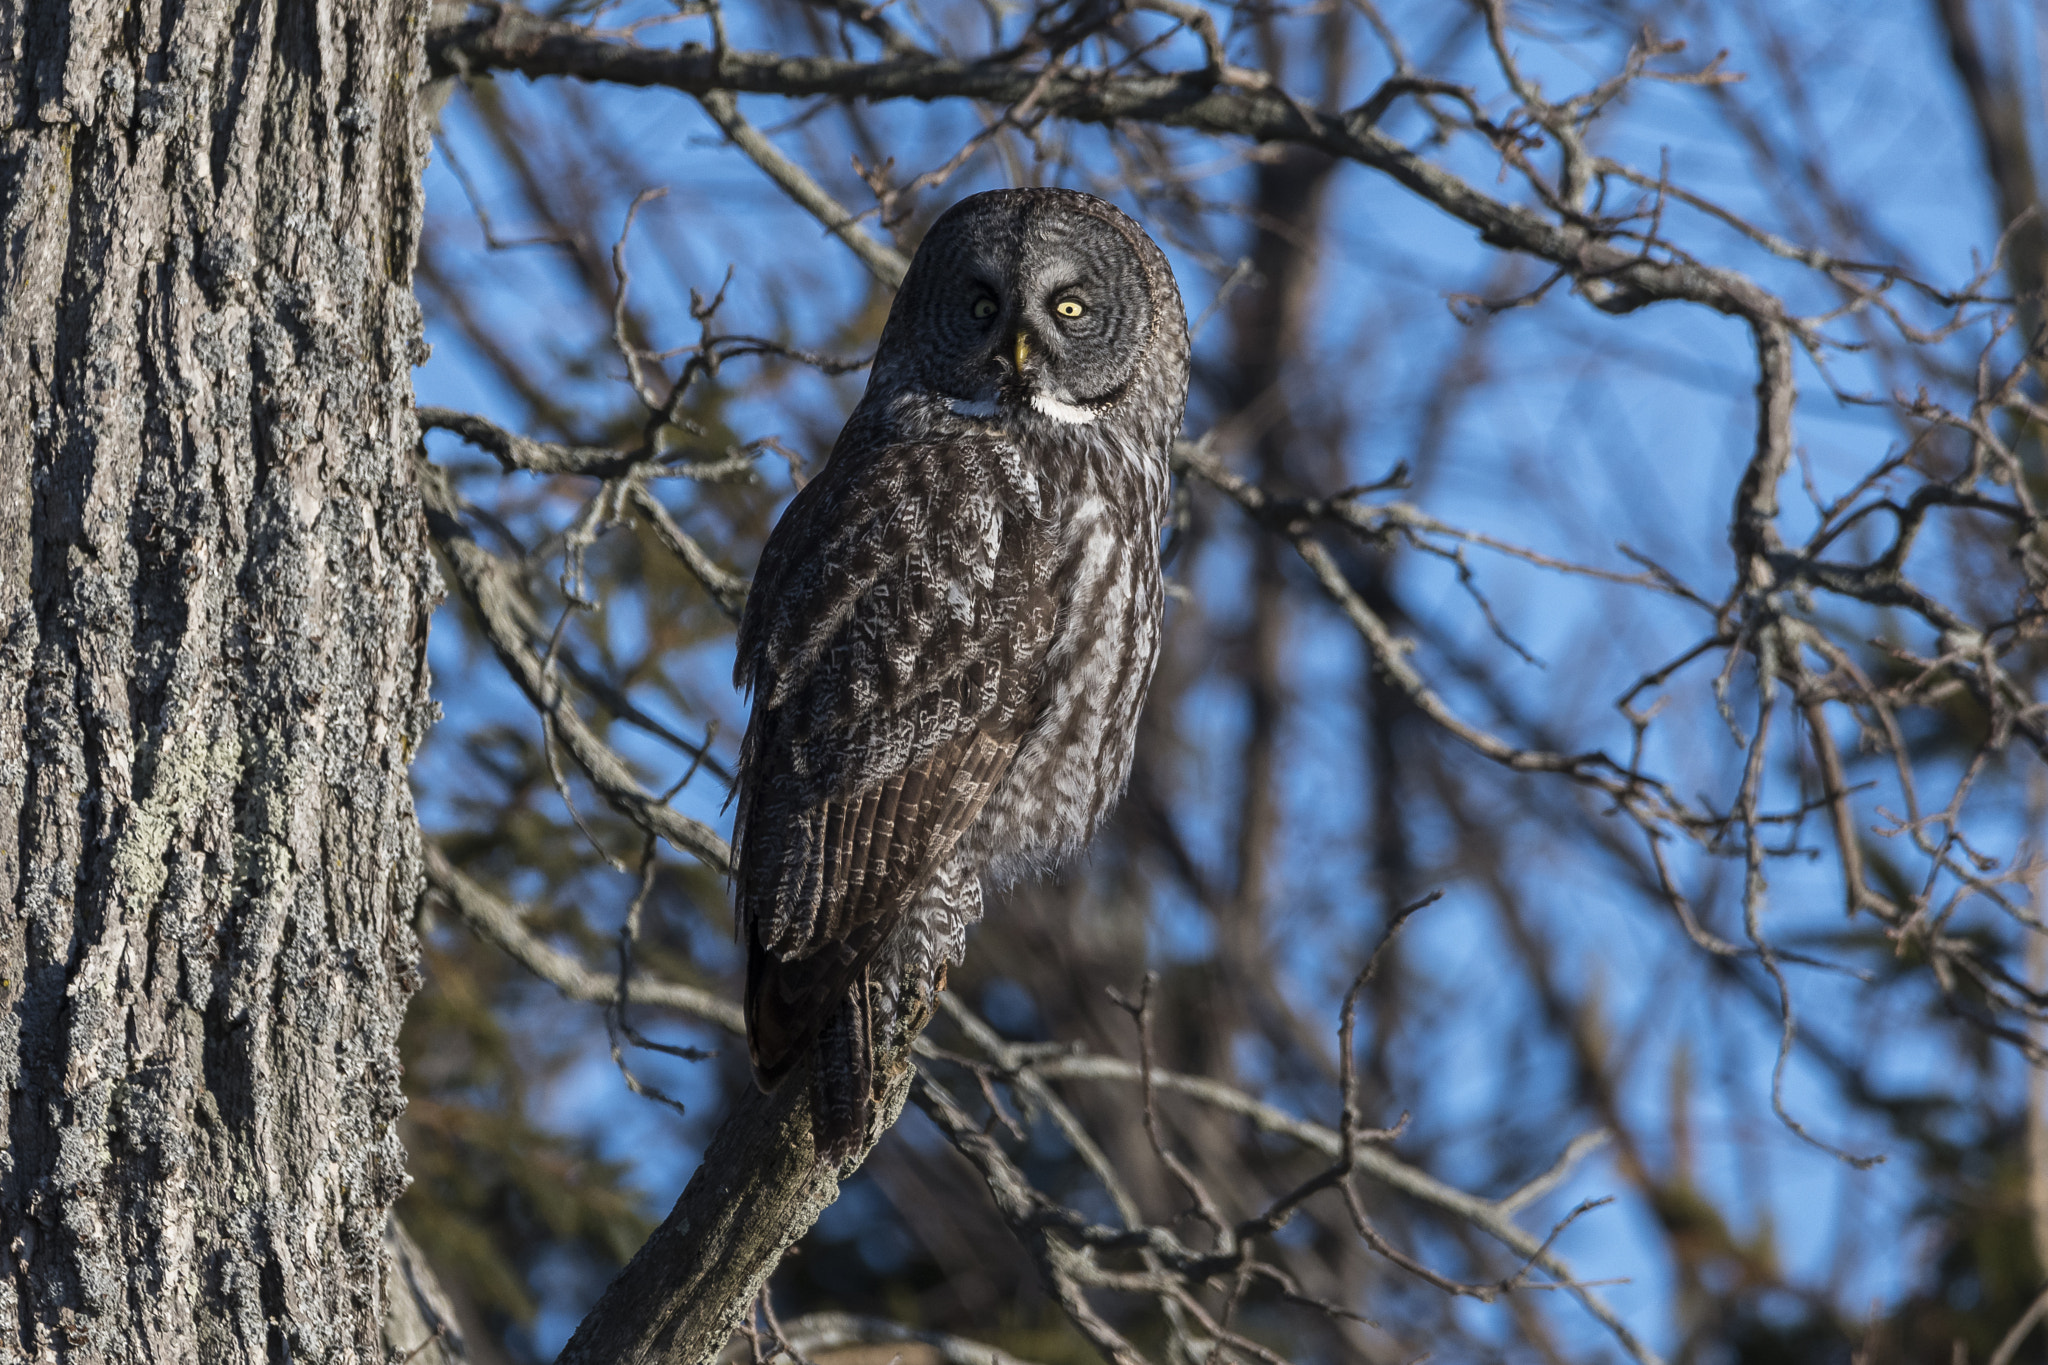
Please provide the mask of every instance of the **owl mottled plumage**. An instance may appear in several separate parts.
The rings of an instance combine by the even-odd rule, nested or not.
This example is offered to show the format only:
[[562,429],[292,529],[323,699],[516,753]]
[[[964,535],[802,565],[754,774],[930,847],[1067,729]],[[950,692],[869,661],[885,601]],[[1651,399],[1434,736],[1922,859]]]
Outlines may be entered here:
[[1156,660],[1162,595],[1157,542],[1168,508],[1168,450],[1185,406],[1188,342],[1180,298],[1163,255],[1136,224],[1108,203],[1072,190],[1026,189],[976,195],[956,205],[927,233],[886,323],[866,391],[819,475],[796,496],[769,539],[742,618],[735,680],[753,692],[736,821],[736,899],[749,957],[745,1011],[755,1072],[770,1087],[815,1053],[818,1151],[829,1160],[858,1148],[870,1121],[873,1049],[929,998],[980,912],[982,875],[1005,879],[1081,847],[1126,782],[1138,712]]

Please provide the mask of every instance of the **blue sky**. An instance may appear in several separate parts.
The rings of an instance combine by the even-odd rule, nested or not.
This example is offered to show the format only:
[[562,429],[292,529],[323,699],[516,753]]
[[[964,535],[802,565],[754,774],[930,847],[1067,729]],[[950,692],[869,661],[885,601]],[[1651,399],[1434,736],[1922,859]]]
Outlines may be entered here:
[[[1729,576],[1726,515],[1750,442],[1752,355],[1740,323],[1674,304],[1610,318],[1561,290],[1489,329],[1486,395],[1459,408],[1408,497],[1442,520],[1597,567],[1630,573],[1623,542],[1718,599]],[[1597,995],[1615,1036],[1656,1054],[1688,1049],[1699,1176],[1738,1215],[1771,1228],[1786,1265],[1849,1303],[1888,1302],[1910,1278],[1918,1173],[1896,1162],[1858,1173],[1802,1142],[1759,1110],[1778,1039],[1758,1013],[1723,1001],[1704,960],[1616,882],[1621,870],[1596,850],[1555,844],[1533,825],[1515,834],[1564,981]],[[1765,137],[1826,161],[1855,214],[1938,283],[1961,283],[1993,238],[1977,149],[1929,18],[1918,6],[1806,3],[1772,9],[1806,98],[1752,103]],[[587,171],[620,222],[636,188],[665,184],[670,195],[642,210],[629,251],[637,298],[661,303],[662,345],[694,339],[684,301],[734,269],[723,324],[824,350],[868,287],[857,263],[788,202],[680,94],[583,89],[613,149]],[[1329,362],[1299,402],[1343,431],[1333,461],[1356,481],[1416,454],[1447,359],[1469,340],[1444,299],[1499,277],[1500,259],[1468,230],[1387,178],[1356,165],[1337,172],[1325,214],[1310,345]],[[1489,660],[1515,707],[1572,747],[1626,751],[1629,727],[1612,702],[1644,666],[1698,639],[1705,617],[1666,598],[1526,568],[1479,550],[1470,562],[1496,613],[1539,664],[1512,663],[1448,565],[1411,552],[1399,560],[1403,603],[1445,646]],[[1431,1007],[1398,1042],[1416,1121],[1401,1152],[1450,1179],[1484,1179],[1502,1165],[1494,1128],[1503,1091],[1542,1085],[1562,1059],[1516,1039],[1531,1000],[1506,959],[1494,915],[1471,888],[1456,887],[1411,929],[1407,961],[1430,987]],[[1361,644],[1337,615],[1304,613],[1291,628],[1286,836],[1281,892],[1302,907],[1290,962],[1303,991],[1335,1000],[1352,946],[1371,942],[1376,912],[1358,902],[1365,785],[1356,709],[1340,700],[1363,668]],[[604,329],[547,248],[488,253],[444,152],[453,147],[509,237],[510,187],[458,94],[427,180],[429,214],[502,343],[559,372],[555,391],[593,415],[619,409],[619,376],[569,371]],[[1716,113],[1716,101],[1779,88],[1742,5],[1685,7],[1691,59],[1729,48],[1728,68],[1754,74],[1720,98],[1692,86],[1641,85],[1599,126],[1598,151],[1653,172],[1667,154],[1672,179],[1798,241],[1827,231],[1825,215],[1771,177]],[[627,1096],[610,1066],[596,1013],[537,995],[528,1028],[586,1030],[590,1052],[546,1097],[557,1123],[598,1134],[662,1210],[696,1160],[666,1112]],[[1953,1084],[1951,1048],[1918,1022],[1919,996],[1795,969],[1792,984],[1809,1025],[1873,1056],[1903,1087]],[[449,738],[483,722],[535,723],[493,661],[466,646],[444,612],[431,647],[445,719],[416,776],[428,829],[449,817],[444,793],[464,781]],[[1571,1228],[1559,1246],[1586,1278],[1628,1277],[1604,1292],[1652,1341],[1670,1343],[1671,1284],[1643,1209],[1624,1200]],[[1645,757],[1683,791],[1731,792],[1742,756],[1712,714],[1711,661],[1680,675]],[[1838,493],[1902,438],[1892,414],[1838,402],[1802,356],[1797,437],[1817,487]],[[1221,849],[1232,812],[1233,752],[1246,718],[1219,685],[1188,696],[1185,831],[1196,848]],[[737,430],[780,434],[816,459],[860,388],[859,374],[836,381],[801,376],[728,414]],[[416,374],[421,402],[469,409],[522,428],[531,414],[430,310],[434,358]],[[1562,8],[1534,12],[1555,42],[1525,35],[1517,47],[1547,92],[1576,88],[1612,69],[1619,50],[1608,34]],[[1826,306],[1818,281],[1697,214],[1671,209],[1666,232],[1701,258],[1749,272],[1803,309]],[[1840,927],[1839,890],[1826,862],[1783,871],[1771,890],[1770,931],[1781,938]],[[970,127],[965,110],[879,107],[873,120],[906,169],[938,164]],[[1245,611],[1243,540],[1223,534],[1180,568],[1213,623]],[[1837,1125],[1830,1082],[1795,1059],[1784,1098],[1824,1136],[1861,1152],[1882,1135]],[[1738,938],[1730,866],[1678,849],[1680,874],[1717,931]],[[730,657],[710,647],[675,664],[734,745],[742,718],[723,681]],[[778,140],[848,202],[865,203],[837,145],[798,127]],[[1235,239],[1219,214],[1220,262],[1168,243],[1191,314],[1211,303]],[[1984,792],[1984,828],[2008,849],[2025,833],[2012,780]],[[1168,908],[1151,942],[1164,957],[1205,951],[1206,923]],[[1506,194],[1493,154],[1465,139],[1440,155],[1475,184]],[[1110,169],[1101,133],[1079,131],[1070,182],[1097,189]],[[1557,1212],[1622,1183],[1597,1159],[1547,1202]],[[540,124],[565,88],[504,78],[501,95]],[[1668,1127],[1670,1094],[1646,1083],[1623,1097],[1651,1134]],[[1844,388],[1881,388],[1889,379],[1872,357],[1843,354],[1832,371]],[[1443,694],[1461,713],[1494,725],[1492,699],[1445,673]],[[722,825],[717,784],[694,782],[677,807]],[[1788,537],[1813,524],[1795,474],[1783,491]],[[974,161],[946,194],[1003,182],[999,161]],[[1551,1313],[1567,1340],[1591,1346],[1598,1326],[1562,1306]],[[646,1069],[702,1102],[700,1073],[648,1060]],[[552,1302],[536,1339],[565,1336],[581,1307]],[[764,128],[797,112],[783,101],[750,98],[741,108]],[[1420,4],[1387,11],[1403,32],[1426,33],[1439,19]],[[1213,177],[1216,201],[1242,192],[1241,164]],[[1497,94],[1499,79],[1471,62],[1451,73]],[[734,42],[760,42],[747,12],[734,13]],[[1951,345],[1963,357],[1984,339],[1981,327]],[[1414,138],[1422,121],[1405,114],[1389,130]],[[1781,801],[1793,792],[1789,770],[1771,779]],[[619,611],[609,627],[631,637],[631,611]],[[433,437],[437,458],[458,458],[454,442]],[[1421,825],[1418,846],[1446,845]],[[674,768],[650,746],[635,756]]]

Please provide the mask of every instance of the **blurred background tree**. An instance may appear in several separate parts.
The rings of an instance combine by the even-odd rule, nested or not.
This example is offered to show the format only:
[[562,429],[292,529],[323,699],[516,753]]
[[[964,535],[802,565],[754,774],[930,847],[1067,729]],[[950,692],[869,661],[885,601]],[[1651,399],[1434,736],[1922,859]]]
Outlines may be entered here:
[[[889,304],[888,267],[960,195],[1001,184],[1064,183],[1116,199],[1168,248],[1193,315],[1197,361],[1170,552],[1176,591],[1130,793],[1086,861],[991,901],[924,1067],[1040,1193],[1091,1221],[1148,1223],[1205,1249],[1204,1197],[1227,1223],[1258,1216],[1332,1157],[1250,1104],[1340,1127],[1339,1005],[1377,945],[1386,949],[1356,999],[1354,1099],[1384,1163],[1313,1195],[1230,1277],[1177,1298],[1094,1286],[1086,1324],[943,1124],[912,1110],[772,1281],[779,1330],[818,1362],[941,1358],[901,1330],[970,1338],[1043,1364],[1096,1359],[1109,1331],[1147,1359],[1876,1362],[2041,1359],[2048,1230],[2039,845],[2048,814],[2040,314],[2048,235],[2039,209],[2043,20],[2010,0],[1889,5],[1601,0],[1307,3],[571,0],[549,11],[441,11],[429,43],[441,103],[418,282],[436,355],[418,374],[436,529],[453,589],[431,643],[443,715],[414,774],[431,852],[425,986],[407,1021],[409,1228],[457,1302],[475,1360],[545,1361],[685,1181],[747,1068],[719,1013],[739,970],[716,844],[743,713],[730,685],[732,617],[767,527],[831,446]],[[1237,1096],[1164,1087],[1146,1125],[1133,1001],[1148,971],[1151,1061]]]

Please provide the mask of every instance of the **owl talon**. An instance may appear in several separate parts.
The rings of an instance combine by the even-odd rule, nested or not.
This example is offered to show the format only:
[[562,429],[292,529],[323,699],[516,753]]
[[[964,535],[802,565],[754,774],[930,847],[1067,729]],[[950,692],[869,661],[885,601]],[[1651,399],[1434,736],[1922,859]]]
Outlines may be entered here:
[[936,1015],[937,996],[944,988],[946,968],[943,962],[934,975],[927,983],[927,989],[920,993],[907,1013],[908,1032],[913,1035],[922,1031]]

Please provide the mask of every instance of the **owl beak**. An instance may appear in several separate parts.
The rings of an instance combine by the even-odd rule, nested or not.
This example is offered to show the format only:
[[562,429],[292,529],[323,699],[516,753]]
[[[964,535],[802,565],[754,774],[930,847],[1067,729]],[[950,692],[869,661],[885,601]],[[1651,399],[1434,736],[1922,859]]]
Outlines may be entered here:
[[1030,351],[1028,336],[1023,330],[1019,330],[1014,336],[1014,356],[1017,373],[1021,377],[1025,370]]

